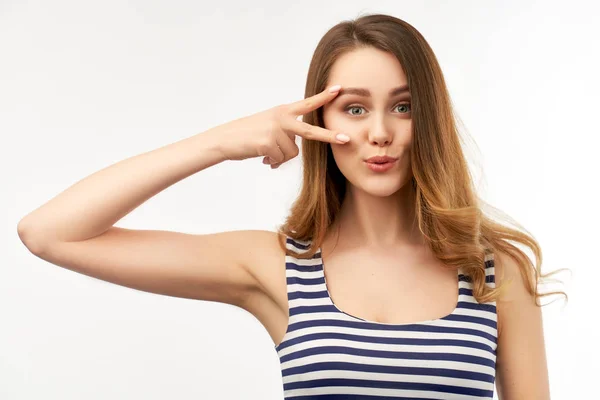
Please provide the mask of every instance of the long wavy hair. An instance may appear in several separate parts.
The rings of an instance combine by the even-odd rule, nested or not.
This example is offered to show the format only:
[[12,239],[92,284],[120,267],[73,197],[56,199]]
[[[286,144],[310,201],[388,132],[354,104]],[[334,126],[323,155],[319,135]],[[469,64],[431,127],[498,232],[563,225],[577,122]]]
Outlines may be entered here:
[[[504,252],[516,261],[530,293],[535,296],[537,305],[538,297],[565,292],[538,293],[539,280],[554,274],[541,275],[542,256],[540,247],[532,235],[504,213],[486,203],[477,196],[464,154],[450,98],[440,66],[434,53],[422,35],[408,23],[391,15],[369,14],[356,19],[339,23],[326,32],[316,47],[309,68],[305,90],[305,98],[325,90],[332,66],[341,55],[362,47],[369,46],[391,53],[397,57],[407,77],[411,97],[413,138],[411,152],[412,177],[410,183],[415,195],[415,217],[420,231],[436,257],[448,266],[461,268],[473,284],[473,295],[479,303],[496,301],[504,284],[492,288],[485,283],[485,258],[487,253]],[[313,257],[339,213],[346,191],[346,179],[337,166],[329,143],[313,140],[302,140],[303,181],[301,191],[284,223],[278,229],[280,245],[287,255],[302,258]],[[305,252],[298,253],[286,247],[286,235],[296,240],[312,242]],[[303,122],[323,127],[322,107],[303,116]],[[521,230],[511,228],[493,220],[482,211],[485,205],[503,220],[509,221]],[[510,242],[517,242],[530,248],[537,260],[535,266],[524,252]]]

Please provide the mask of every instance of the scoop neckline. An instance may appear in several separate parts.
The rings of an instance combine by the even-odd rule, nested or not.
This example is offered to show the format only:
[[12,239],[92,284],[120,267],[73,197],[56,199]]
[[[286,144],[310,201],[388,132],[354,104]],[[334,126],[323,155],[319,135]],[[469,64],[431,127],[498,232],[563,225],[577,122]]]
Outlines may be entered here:
[[460,278],[462,274],[460,267],[457,271],[457,283],[456,287],[457,291],[457,296],[455,305],[451,312],[439,318],[425,320],[412,322],[398,323],[390,323],[373,321],[358,317],[344,311],[334,303],[327,284],[327,279],[325,275],[325,270],[324,261],[322,253],[322,248],[319,246],[317,250],[318,260],[321,267],[320,269],[324,280],[325,291],[326,291],[329,304],[335,308],[336,310],[352,319],[356,320],[357,322],[361,322],[369,324],[391,327],[401,327],[405,326],[429,324],[448,319],[448,317],[454,315],[457,310],[460,297]]

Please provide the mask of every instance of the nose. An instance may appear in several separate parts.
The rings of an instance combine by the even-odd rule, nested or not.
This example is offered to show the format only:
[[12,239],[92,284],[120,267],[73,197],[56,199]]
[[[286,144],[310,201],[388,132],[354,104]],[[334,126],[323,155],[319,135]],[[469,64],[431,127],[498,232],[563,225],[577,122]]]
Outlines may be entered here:
[[388,145],[392,142],[393,134],[392,130],[385,126],[384,121],[380,121],[373,124],[370,129],[368,134],[369,142],[375,145],[382,146]]

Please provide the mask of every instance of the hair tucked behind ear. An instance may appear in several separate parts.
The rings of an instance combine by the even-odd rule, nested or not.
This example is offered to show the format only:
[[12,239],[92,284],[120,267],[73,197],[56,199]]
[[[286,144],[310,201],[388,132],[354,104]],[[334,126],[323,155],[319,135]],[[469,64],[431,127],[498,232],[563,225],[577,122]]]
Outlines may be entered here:
[[[313,96],[326,88],[331,67],[341,55],[361,47],[370,46],[394,54],[401,64],[407,77],[412,106],[413,143],[411,148],[412,186],[414,190],[416,221],[421,232],[437,258],[449,266],[460,267],[473,283],[473,296],[480,302],[488,302],[496,300],[504,288],[504,283],[493,288],[485,284],[485,254],[505,253],[517,262],[529,290],[536,298],[564,292],[539,293],[537,289],[540,280],[554,274],[541,275],[542,256],[540,246],[530,234],[504,214],[486,203],[477,196],[464,154],[450,98],[440,66],[431,48],[421,34],[412,26],[403,20],[387,15],[376,14],[363,16],[355,20],[341,22],[329,30],[319,42],[310,64],[305,91],[305,97]],[[303,179],[301,192],[292,206],[290,214],[278,230],[281,245],[287,254],[302,258],[312,257],[321,245],[329,228],[339,213],[346,190],[346,180],[334,161],[330,145],[320,141],[302,140]],[[285,235],[298,240],[311,240],[311,245],[306,253],[299,254],[286,247]],[[322,108],[303,116],[304,122],[323,127]],[[501,221],[511,222],[521,230],[497,222],[482,212],[486,207],[495,212]],[[530,248],[536,259],[535,266],[525,253],[517,247],[518,243]]]

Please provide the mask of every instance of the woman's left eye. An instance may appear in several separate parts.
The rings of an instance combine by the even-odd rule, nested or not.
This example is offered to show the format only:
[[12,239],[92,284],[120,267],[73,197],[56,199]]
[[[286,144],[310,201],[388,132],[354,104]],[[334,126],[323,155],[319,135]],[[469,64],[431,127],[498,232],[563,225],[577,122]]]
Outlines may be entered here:
[[406,113],[410,112],[411,108],[411,104],[409,103],[402,103],[395,106],[395,108],[398,107],[406,107],[408,108],[408,112],[407,110]]
[[[408,110],[403,112],[401,111],[402,114],[409,113],[411,108],[411,104],[409,103],[400,103],[395,106],[394,109],[401,107],[408,108]],[[364,107],[356,105],[351,105],[347,107],[346,107],[345,111],[349,111],[353,109],[363,109],[364,111]],[[361,115],[363,114],[358,114],[350,112],[351,115]]]

